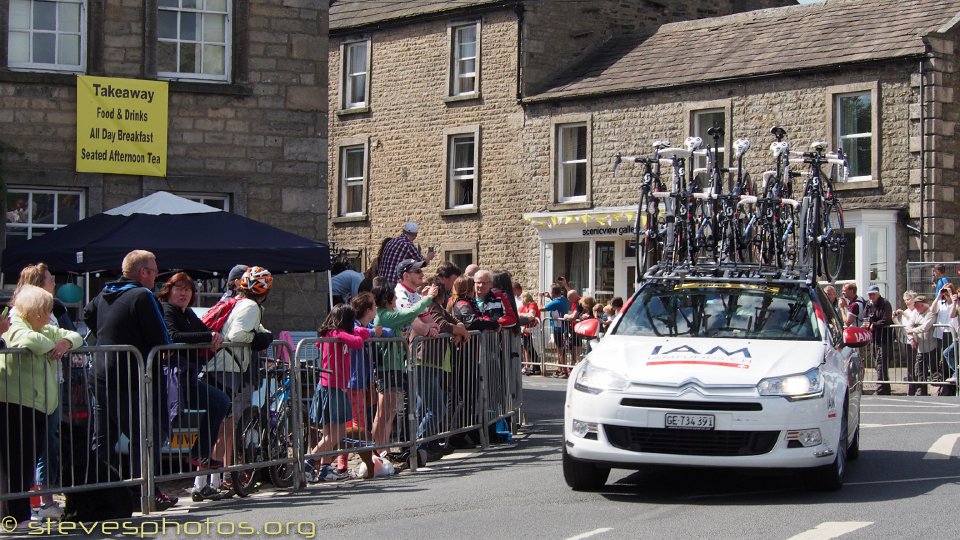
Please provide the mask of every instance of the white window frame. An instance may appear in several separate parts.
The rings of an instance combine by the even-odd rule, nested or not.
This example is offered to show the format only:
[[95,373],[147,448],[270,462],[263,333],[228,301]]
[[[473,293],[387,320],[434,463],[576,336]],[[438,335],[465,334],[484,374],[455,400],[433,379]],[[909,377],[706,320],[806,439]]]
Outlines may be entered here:
[[[227,212],[231,212],[230,200],[230,196],[225,194],[205,193],[175,193],[174,194],[186,199],[202,204],[215,207],[222,206],[223,210]],[[211,205],[210,202],[215,202],[220,203],[219,206]]]
[[[358,144],[341,144],[338,149],[338,184],[337,217],[360,217],[365,215],[366,209],[369,148],[365,142]],[[347,177],[346,157],[349,152],[358,151],[362,152],[362,170],[360,176]],[[346,207],[347,200],[346,196],[347,188],[361,186],[360,209],[355,211],[349,211]]]
[[840,98],[867,94],[870,98],[871,130],[870,134],[846,134],[844,138],[854,135],[870,137],[871,158],[870,163],[870,174],[848,178],[846,183],[835,182],[834,188],[840,190],[870,188],[878,187],[881,179],[880,114],[880,90],[878,81],[848,84],[826,87],[824,96],[826,113],[825,122],[828,140],[835,149],[841,145],[840,123]]
[[[178,2],[178,7],[164,7],[158,3],[157,26],[157,48],[159,57],[159,48],[162,43],[174,43],[177,51],[176,57],[179,68],[180,48],[186,45],[200,45],[200,53],[196,59],[196,63],[201,72],[167,71],[158,71],[157,75],[158,79],[191,80],[203,82],[230,82],[232,74],[232,41],[234,0],[226,0],[226,11],[214,11],[200,8],[181,8],[183,0],[173,0]],[[203,73],[203,44],[209,44],[224,47],[223,74],[209,73]],[[224,16],[224,42],[205,41],[203,34],[204,25],[202,21],[205,14]],[[159,20],[161,11],[177,12],[177,32],[178,38],[160,38]],[[197,30],[198,34],[194,40],[186,40],[180,39],[180,14],[186,12],[196,13],[198,18]],[[205,8],[205,4],[201,1],[199,5]]]
[[[555,171],[556,199],[557,203],[587,202],[590,194],[590,158],[591,150],[590,145],[589,122],[574,122],[555,125],[555,157],[556,167]],[[569,195],[564,192],[565,176],[565,165],[576,165],[581,163],[585,165],[585,191],[583,195]],[[564,160],[563,131],[571,129],[583,129],[585,156],[569,160]]]
[[[729,132],[726,128],[727,120],[727,112],[725,108],[718,107],[716,108],[700,109],[692,111],[692,116],[691,121],[692,125],[691,136],[697,136],[701,132],[705,133],[711,126],[703,126],[701,123],[703,117],[709,114],[715,114],[719,113],[724,115],[722,126],[725,130],[722,143],[718,150],[718,159],[721,166],[724,166],[726,162],[726,147],[729,137]],[[705,168],[709,165],[706,156],[695,156],[693,168]],[[703,139],[703,145],[701,149],[705,150],[713,147],[713,139],[701,135]],[[702,187],[705,189],[709,187],[708,185],[710,176],[709,173],[704,177],[705,181]]]
[[[86,71],[87,49],[87,0],[47,0],[57,3],[57,16],[56,29],[52,31],[35,29],[33,19],[34,11],[33,6],[37,0],[19,0],[29,4],[29,28],[13,28],[13,22],[12,11],[16,0],[10,0],[8,8],[8,55],[7,64],[9,68],[16,70],[43,71],[81,73]],[[33,35],[38,34],[51,34],[55,34],[55,53],[57,57],[57,61],[53,63],[33,62]],[[61,40],[62,36],[79,36],[79,64],[64,64],[59,62]],[[28,54],[29,60],[25,62],[10,61],[11,41],[10,36],[15,32],[28,34]],[[79,21],[78,31],[61,31],[60,6],[65,4],[74,4],[79,5]]]
[[[26,222],[6,222],[6,233],[8,237],[12,231],[21,230],[26,230],[28,240],[40,235],[35,233],[40,232],[45,233],[58,229],[70,224],[59,222],[59,208],[58,195],[64,195],[79,196],[79,201],[78,221],[85,218],[86,198],[84,191],[57,189],[38,189],[27,187],[10,186],[7,190],[8,201],[11,194],[24,194],[26,198],[27,208],[34,208],[34,195],[54,195],[54,211],[52,223],[33,223],[33,212],[28,212]],[[17,210],[8,206],[5,221],[13,211]]]
[[[477,210],[479,201],[480,146],[481,142],[479,125],[475,125],[445,130],[446,182],[446,190],[445,206],[446,210],[461,211]],[[469,169],[460,170],[456,168],[456,153],[458,140],[466,141],[471,138],[473,145],[473,166]],[[472,200],[470,204],[459,204],[456,200],[456,182],[467,182],[471,184]]]
[[[871,139],[871,147],[872,145],[873,132],[859,133],[848,133],[846,134],[842,132],[843,100],[846,98],[852,98],[864,96],[873,99],[869,92],[854,92],[834,95],[835,119],[835,124],[834,128],[836,133],[837,146],[842,147],[844,141],[863,139]],[[872,177],[872,164],[871,167],[871,174],[849,177],[846,182],[869,181]],[[873,108],[873,104],[871,100],[871,122],[872,124]]]
[[[477,97],[480,93],[481,51],[481,24],[479,20],[467,23],[459,23],[451,24],[448,29],[450,48],[449,81],[449,97]],[[461,32],[471,28],[475,31],[475,56],[460,56]],[[461,63],[474,60],[474,68],[473,72],[461,70]],[[473,79],[473,89],[464,91],[462,87],[464,79]]]
[[[341,46],[341,59],[342,59],[340,84],[341,88],[341,109],[346,110],[369,108],[370,98],[371,52],[371,39],[360,40],[344,42]],[[365,48],[366,54],[363,72],[350,72],[353,50],[361,45]],[[353,88],[352,79],[360,76],[364,78],[363,84],[365,96],[363,100],[355,100],[352,94]]]

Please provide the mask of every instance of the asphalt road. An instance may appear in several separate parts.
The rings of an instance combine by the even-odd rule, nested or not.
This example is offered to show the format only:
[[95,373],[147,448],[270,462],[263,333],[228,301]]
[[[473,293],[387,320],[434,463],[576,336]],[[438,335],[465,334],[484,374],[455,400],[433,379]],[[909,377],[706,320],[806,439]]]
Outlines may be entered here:
[[957,536],[956,510],[960,494],[960,400],[950,398],[864,397],[860,459],[850,464],[846,487],[834,494],[802,490],[796,475],[705,469],[687,470],[665,469],[640,472],[614,470],[605,490],[580,494],[565,487],[560,466],[561,417],[564,389],[561,381],[527,378],[525,392],[529,425],[512,443],[486,452],[459,452],[416,473],[404,473],[391,478],[313,486],[300,493],[261,492],[248,499],[190,505],[157,515],[167,520],[165,538],[187,537],[203,528],[205,538],[237,537],[255,529],[264,537],[303,538],[453,539],[470,538],[705,538],[768,539],[949,538]]

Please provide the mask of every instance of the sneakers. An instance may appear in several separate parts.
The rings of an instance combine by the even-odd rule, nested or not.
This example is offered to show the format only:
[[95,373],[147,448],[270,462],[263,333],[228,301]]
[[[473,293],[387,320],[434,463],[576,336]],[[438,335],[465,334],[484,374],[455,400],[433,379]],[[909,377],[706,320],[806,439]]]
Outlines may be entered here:
[[328,464],[322,465],[317,473],[317,482],[330,482],[344,480],[346,476],[338,473]]
[[54,520],[58,520],[62,518],[64,511],[56,501],[41,506],[32,512],[31,519],[37,521]]
[[178,502],[178,497],[170,497],[163,493],[158,491],[155,497],[155,501],[156,511],[164,511],[169,509],[175,506]]
[[958,376],[959,375],[955,374],[954,375],[946,379],[944,382],[956,384],[958,381]]
[[224,498],[223,494],[218,490],[209,485],[205,485],[199,490],[195,488],[191,491],[191,499],[195,502],[201,502],[205,500],[218,501]]
[[217,460],[210,458],[200,458],[190,457],[185,461],[198,470],[217,469],[223,467],[223,463]]

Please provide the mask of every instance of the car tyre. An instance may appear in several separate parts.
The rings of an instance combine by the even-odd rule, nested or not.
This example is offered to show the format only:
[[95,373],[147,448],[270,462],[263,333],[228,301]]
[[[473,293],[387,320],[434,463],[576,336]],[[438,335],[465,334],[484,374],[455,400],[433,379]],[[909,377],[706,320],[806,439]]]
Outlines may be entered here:
[[844,411],[841,423],[841,430],[833,463],[829,465],[813,468],[808,477],[808,484],[810,488],[821,491],[835,491],[840,489],[843,485],[846,473],[848,457],[847,449],[847,428],[846,411]]
[[609,476],[610,468],[579,460],[570,456],[564,447],[562,454],[562,461],[564,478],[567,485],[575,491],[583,491],[596,490],[602,488],[605,484]]
[[859,441],[860,431],[859,425],[853,439],[847,452],[847,460],[852,461],[857,460],[859,456]]

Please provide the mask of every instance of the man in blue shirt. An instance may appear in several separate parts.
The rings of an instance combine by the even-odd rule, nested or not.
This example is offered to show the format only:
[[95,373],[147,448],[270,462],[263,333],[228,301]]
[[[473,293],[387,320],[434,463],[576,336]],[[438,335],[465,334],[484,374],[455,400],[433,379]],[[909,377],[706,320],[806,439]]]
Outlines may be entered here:
[[[558,362],[562,365],[566,365],[566,350],[567,346],[565,333],[563,316],[567,314],[570,310],[570,304],[566,296],[564,288],[559,283],[553,283],[549,295],[550,300],[543,306],[543,310],[550,312],[550,317],[551,329],[553,333],[553,338],[558,354]],[[561,377],[564,373],[563,368],[554,373],[554,377]],[[543,296],[547,296],[546,292]]]

